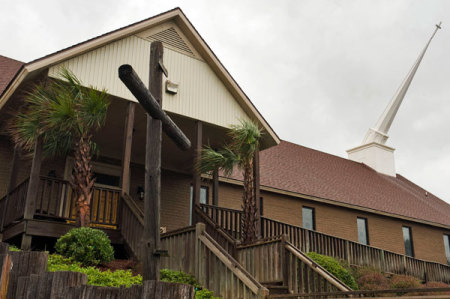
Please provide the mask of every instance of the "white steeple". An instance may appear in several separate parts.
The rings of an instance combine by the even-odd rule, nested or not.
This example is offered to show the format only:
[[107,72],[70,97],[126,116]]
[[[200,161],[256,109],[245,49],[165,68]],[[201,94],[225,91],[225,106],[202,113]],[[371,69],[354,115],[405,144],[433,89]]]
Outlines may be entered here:
[[392,176],[396,176],[394,156],[394,148],[386,146],[385,144],[388,138],[388,132],[393,121],[410,85],[431,41],[436,34],[437,30],[441,28],[441,22],[436,27],[432,35],[399,88],[390,102],[387,106],[375,125],[374,127],[369,129],[361,145],[347,151],[350,160],[361,162],[373,168],[378,172]]

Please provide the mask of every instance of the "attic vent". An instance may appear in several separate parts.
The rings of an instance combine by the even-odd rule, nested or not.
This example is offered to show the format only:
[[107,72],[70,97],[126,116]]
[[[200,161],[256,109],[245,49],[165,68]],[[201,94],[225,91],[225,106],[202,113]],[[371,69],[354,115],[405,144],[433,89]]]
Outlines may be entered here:
[[162,31],[152,35],[151,35],[146,38],[153,40],[160,41],[177,49],[190,54],[190,55],[194,55],[194,54],[187,44],[184,41],[173,27],[170,28]]

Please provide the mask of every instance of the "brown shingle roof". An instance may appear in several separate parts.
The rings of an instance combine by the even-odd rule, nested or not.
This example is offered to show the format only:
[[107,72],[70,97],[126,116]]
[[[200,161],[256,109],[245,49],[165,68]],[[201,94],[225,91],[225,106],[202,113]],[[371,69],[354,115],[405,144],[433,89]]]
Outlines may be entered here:
[[260,160],[261,174],[261,185],[274,188],[366,208],[446,225],[450,225],[450,205],[398,174],[395,178],[378,173],[366,165],[284,141],[277,145],[261,152]]
[[4,56],[0,55],[0,96],[12,80],[24,63]]

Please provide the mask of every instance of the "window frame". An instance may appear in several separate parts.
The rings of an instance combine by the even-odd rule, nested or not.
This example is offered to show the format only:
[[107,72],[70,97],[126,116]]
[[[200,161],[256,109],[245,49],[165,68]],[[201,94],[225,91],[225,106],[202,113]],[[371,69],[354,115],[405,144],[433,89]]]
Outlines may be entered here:
[[[193,186],[194,185],[190,184],[189,191],[189,200],[190,204],[189,215],[189,225],[192,225],[192,216],[193,198]],[[206,190],[206,203],[208,206],[209,202],[209,186],[205,185],[201,185],[200,188],[200,195],[201,193],[201,189]]]
[[[444,247],[445,255],[447,260],[447,264],[450,265],[450,234],[443,234],[444,243]],[[447,248],[445,245],[446,239],[447,241]],[[448,248],[448,252],[447,250]]]
[[[360,244],[369,246],[370,244],[369,232],[368,225],[368,218],[364,217],[357,216],[357,224],[358,242]],[[364,220],[364,224],[366,240],[366,244],[360,242],[359,237],[359,226],[358,221],[359,219]]]
[[[316,217],[315,208],[308,206],[303,205],[302,208],[302,228],[312,230],[312,231],[316,231]],[[308,209],[312,211],[312,229],[306,228],[304,224],[304,216],[303,211],[304,209]]]
[[[414,258],[415,254],[413,239],[412,233],[412,229],[411,227],[406,225],[402,225],[402,235],[403,241],[405,248],[405,255]],[[411,250],[411,255],[408,255],[406,246],[406,242],[404,234],[404,228],[408,229],[410,242]]]

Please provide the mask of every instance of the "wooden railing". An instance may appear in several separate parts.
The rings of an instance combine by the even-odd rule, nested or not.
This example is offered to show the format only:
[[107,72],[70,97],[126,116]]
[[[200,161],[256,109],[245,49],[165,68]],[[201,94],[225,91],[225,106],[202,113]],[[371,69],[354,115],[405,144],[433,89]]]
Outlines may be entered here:
[[269,293],[267,288],[263,286],[252,276],[211,237],[205,230],[204,226],[201,223],[196,226],[197,245],[195,254],[197,265],[196,276],[200,284],[213,291],[215,295],[225,299],[228,298],[267,298]]
[[285,257],[284,255],[285,262],[287,282],[290,291],[296,293],[309,293],[322,292],[345,291],[352,291],[349,287],[343,283],[322,267],[313,261],[296,247],[291,244],[287,243],[285,245]]
[[1,222],[1,230],[14,222],[23,218],[26,198],[29,179],[27,179],[13,189],[9,194],[0,199],[0,217],[2,217]]
[[238,246],[238,260],[245,269],[259,281],[271,283],[276,282],[281,282],[283,286],[287,287],[290,293],[307,293],[339,291],[350,291],[351,289],[304,254],[286,240],[286,235],[261,240],[251,245],[244,245]]
[[[72,189],[68,181],[49,177],[41,177],[36,202],[36,210],[35,214],[36,218],[55,219],[60,219],[73,222],[76,218],[76,200]],[[117,214],[120,198],[120,190],[116,189],[94,186],[90,210],[90,221],[94,225],[106,226],[113,229],[118,223],[118,214]]]
[[314,252],[342,259],[352,265],[375,267],[385,272],[410,275],[423,280],[450,282],[450,267],[446,265],[434,262],[421,260],[371,246],[364,245],[359,243],[332,236],[274,220],[266,217],[262,217],[262,233],[264,237],[270,237],[279,234],[287,234],[293,245],[304,252]]
[[142,240],[142,235],[144,228],[144,216],[141,210],[134,201],[129,195],[126,194],[122,196],[121,215],[121,219],[120,228],[122,236],[126,242],[126,244],[135,257],[142,261],[142,252],[140,246]]
[[[348,264],[360,266],[370,266],[375,267],[385,272],[399,274],[405,274],[429,281],[440,281],[450,283],[450,267],[446,265],[434,262],[422,260],[374,247],[365,245],[352,241],[321,233],[285,223],[266,217],[261,217],[261,232],[263,238],[269,238],[286,234],[290,242],[297,248],[304,252],[315,252],[337,258],[348,262]],[[242,211],[206,205],[201,205],[202,210],[222,228],[235,238],[239,237],[241,216]]]
[[260,282],[269,282],[284,281],[282,250],[284,245],[281,236],[260,240],[250,245],[239,245],[237,248],[237,259],[244,268]]
[[214,220],[209,217],[200,207],[196,206],[195,211],[199,218],[199,222],[205,223],[206,228],[206,232],[223,248],[232,256],[236,259],[236,249],[237,241],[226,231],[217,224],[216,224]]
[[169,252],[167,257],[161,256],[161,268],[165,268],[178,271],[181,271],[195,275],[196,267],[196,260],[194,256],[196,244],[196,235],[195,226],[185,228],[166,233],[161,236],[161,247]]
[[238,240],[240,239],[241,224],[242,218],[242,211],[219,207],[211,205],[201,204],[200,206],[204,213],[207,215],[217,224],[234,238]]
[[199,284],[213,291],[214,295],[225,299],[244,298],[267,298],[268,294],[268,290],[263,286],[253,277],[224,249],[218,244],[214,238],[207,233],[205,224],[199,222],[194,228],[194,226],[163,234],[161,238],[161,242],[162,248],[168,251],[168,257],[161,257],[161,267],[184,272],[189,273],[195,276]]

